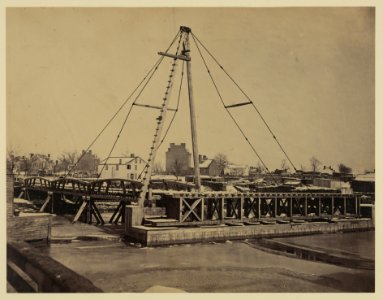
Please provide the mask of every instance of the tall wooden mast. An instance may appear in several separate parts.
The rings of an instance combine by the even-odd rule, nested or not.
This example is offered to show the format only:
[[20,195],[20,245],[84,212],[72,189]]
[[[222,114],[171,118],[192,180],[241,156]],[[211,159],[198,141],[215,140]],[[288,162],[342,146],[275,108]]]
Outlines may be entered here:
[[196,121],[194,104],[192,80],[191,69],[190,46],[189,41],[189,34],[191,33],[191,29],[189,27],[181,26],[180,31],[185,33],[185,37],[183,45],[184,49],[183,50],[183,55],[188,58],[186,61],[188,86],[189,104],[191,128],[192,145],[194,166],[194,176],[195,174],[194,182],[197,190],[199,191],[201,186],[200,176],[198,147],[197,140],[197,136]]

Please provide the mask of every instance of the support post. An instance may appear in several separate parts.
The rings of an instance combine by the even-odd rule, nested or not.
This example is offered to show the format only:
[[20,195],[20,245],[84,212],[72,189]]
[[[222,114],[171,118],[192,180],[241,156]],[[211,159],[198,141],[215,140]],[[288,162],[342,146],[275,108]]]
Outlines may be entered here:
[[358,218],[359,216],[359,198],[356,194],[355,199],[355,213]]
[[277,211],[278,203],[278,199],[277,195],[275,195],[274,200],[274,218],[277,218]]
[[185,198],[181,197],[176,199],[178,199],[178,221],[181,222],[182,222],[182,213],[183,199]]
[[220,197],[220,219],[223,223],[224,219],[224,202],[225,200],[224,195],[221,199]]
[[244,199],[245,199],[243,194],[242,193],[240,198],[239,213],[239,219],[241,220],[243,219],[243,215]]
[[201,204],[200,202],[201,208],[201,221],[204,221],[205,219],[205,210],[204,212],[205,206],[205,200],[203,196],[201,199]]
[[347,214],[347,197],[345,196],[343,197],[344,203],[344,216],[348,215]]

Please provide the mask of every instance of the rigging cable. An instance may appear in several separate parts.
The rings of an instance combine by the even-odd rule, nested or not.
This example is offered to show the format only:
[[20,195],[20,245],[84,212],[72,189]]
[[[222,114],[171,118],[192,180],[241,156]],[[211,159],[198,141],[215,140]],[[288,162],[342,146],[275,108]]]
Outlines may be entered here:
[[[296,172],[298,170],[297,169],[278,140],[268,124],[254,103],[250,98],[238,84],[231,76],[211,53],[203,44],[194,33],[191,33],[195,43],[196,43],[198,49],[199,49],[196,41],[200,44],[209,55],[216,63],[229,78],[237,87],[247,99],[251,104],[258,114],[270,133],[278,145],[281,150],[284,154]],[[200,54],[201,54],[200,50],[199,50]]]
[[232,114],[227,107],[226,107],[221,94],[215,81],[211,73],[210,69],[209,69],[200,49],[194,38],[194,34],[192,34],[192,36],[198,51],[203,61],[205,67],[211,79],[220,100],[226,111],[229,115],[245,139],[264,167],[270,176],[271,176],[275,183],[277,183],[276,179],[274,177],[271,173],[267,166],[258,153],[255,148],[249,140],[244,132],[237,122]]
[[[87,148],[78,159],[74,165],[70,168],[64,176],[65,179],[75,168],[76,168],[78,164],[84,156],[90,149],[95,143],[98,139],[119,113],[128,102],[143,83],[148,77],[150,74],[148,81],[150,80],[154,73],[158,68],[162,61],[164,57],[161,56],[145,75],[144,77],[122,104],[115,113],[109,120],[106,124],[93,140]],[[165,52],[166,54],[177,39],[180,34],[179,30],[166,50]]]

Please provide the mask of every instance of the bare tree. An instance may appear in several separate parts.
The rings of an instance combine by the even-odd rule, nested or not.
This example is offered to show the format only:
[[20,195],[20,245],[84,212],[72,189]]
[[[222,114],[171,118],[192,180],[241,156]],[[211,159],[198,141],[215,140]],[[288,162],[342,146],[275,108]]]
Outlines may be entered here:
[[340,173],[348,174],[352,173],[352,168],[349,167],[342,163],[341,162],[338,166],[338,169]]
[[176,176],[177,180],[180,175],[182,175],[182,171],[183,167],[182,163],[176,159],[173,164],[172,169],[172,174]]
[[159,162],[155,162],[153,165],[152,170],[154,175],[155,174],[160,174],[164,173],[164,169],[162,164]]
[[219,153],[215,155],[214,160],[216,161],[218,168],[219,169],[221,174],[223,174],[225,168],[229,163],[228,159],[226,155],[227,154]]
[[310,165],[313,172],[317,172],[321,163],[317,158],[313,156],[313,157],[310,158]]
[[67,152],[63,152],[59,158],[59,161],[60,163],[64,169],[64,171],[68,171],[69,167],[69,166],[73,166],[77,161],[77,151],[69,151]]
[[290,166],[287,164],[286,159],[283,159],[281,162],[281,170],[287,171],[290,170]]
[[259,162],[261,161],[258,161],[257,166],[255,168],[256,173],[259,173],[260,174],[264,172],[265,170],[264,166]]

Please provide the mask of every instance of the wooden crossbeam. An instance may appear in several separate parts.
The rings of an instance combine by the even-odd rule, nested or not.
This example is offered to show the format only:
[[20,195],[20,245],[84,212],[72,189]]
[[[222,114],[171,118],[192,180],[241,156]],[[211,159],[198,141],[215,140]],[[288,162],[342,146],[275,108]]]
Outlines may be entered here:
[[96,218],[102,225],[105,224],[105,223],[100,212],[99,211],[95,203],[95,202],[92,201],[93,211],[94,214]]
[[225,108],[231,108],[238,107],[251,104],[253,103],[249,101],[250,102],[245,102],[229,105],[225,105]]
[[176,55],[162,52],[158,52],[158,54],[163,56],[170,57],[176,59],[178,59],[186,61],[190,61],[191,59],[190,57],[183,55]]
[[251,205],[247,207],[245,211],[245,217],[249,217],[251,212],[253,212],[255,217],[257,213],[255,209],[256,209],[255,203],[256,205],[256,200],[252,197],[250,197],[248,202]]
[[[150,108],[157,109],[161,110],[159,109],[163,109],[163,107],[161,106],[150,105],[146,104],[134,103],[133,105],[141,107]],[[167,108],[167,110],[172,111],[177,111],[177,109],[169,108]]]
[[82,213],[85,209],[87,205],[87,201],[85,200],[84,200],[76,214],[72,222],[73,223],[77,222],[80,217]]
[[51,199],[51,195],[48,193],[47,197],[44,202],[39,211],[40,212],[44,212],[44,211],[46,207],[50,201]]
[[203,199],[196,199],[190,207],[189,203],[185,200],[183,200],[183,202],[189,209],[189,210],[184,216],[182,219],[182,222],[184,222],[188,217],[191,213],[193,213],[195,217],[196,217],[198,221],[201,221],[201,219],[198,215],[194,210],[202,200]]
[[122,205],[122,201],[120,201],[119,205],[117,207],[114,211],[109,221],[109,223],[114,223],[112,222],[116,223],[118,222],[118,218],[117,220],[114,219],[117,214],[118,214]]

